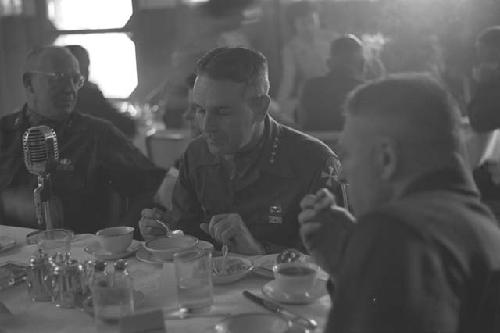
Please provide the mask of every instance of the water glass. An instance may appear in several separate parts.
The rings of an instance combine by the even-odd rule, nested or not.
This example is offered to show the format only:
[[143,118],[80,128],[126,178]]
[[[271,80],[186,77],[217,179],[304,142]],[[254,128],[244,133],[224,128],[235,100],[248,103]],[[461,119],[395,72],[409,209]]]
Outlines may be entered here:
[[213,302],[212,267],[212,255],[211,251],[197,248],[186,250],[174,254],[174,259],[177,284],[177,288],[178,304],[181,311],[191,312],[195,312],[207,310],[212,306]]
[[122,317],[130,315],[134,312],[134,305],[133,290],[125,287],[116,287],[109,285],[100,285],[92,287],[92,298],[96,328],[98,332],[118,331],[119,324]]
[[71,241],[74,235],[73,231],[62,229],[51,229],[42,231],[35,235],[37,244],[40,249],[49,256],[52,256],[59,253],[64,254],[64,255],[69,253],[71,248]]

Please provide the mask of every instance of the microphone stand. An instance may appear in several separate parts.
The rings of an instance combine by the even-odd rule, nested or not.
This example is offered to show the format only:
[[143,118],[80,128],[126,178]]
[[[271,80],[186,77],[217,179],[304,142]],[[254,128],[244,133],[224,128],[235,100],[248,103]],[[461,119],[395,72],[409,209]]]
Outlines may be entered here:
[[49,201],[52,195],[51,181],[49,173],[45,173],[38,176],[38,186],[34,190],[34,202],[36,214],[37,221],[39,226],[47,230],[54,229],[54,222],[51,215]]

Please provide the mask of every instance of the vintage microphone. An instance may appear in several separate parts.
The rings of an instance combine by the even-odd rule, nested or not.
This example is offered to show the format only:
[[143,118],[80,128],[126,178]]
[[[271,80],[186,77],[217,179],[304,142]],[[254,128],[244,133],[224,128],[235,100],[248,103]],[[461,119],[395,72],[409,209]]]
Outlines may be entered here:
[[27,170],[38,177],[38,186],[34,190],[34,203],[38,225],[42,228],[50,229],[54,229],[54,222],[51,216],[49,205],[49,200],[52,195],[51,172],[55,171],[59,158],[59,154],[56,133],[52,128],[43,125],[28,128],[23,135],[23,144],[24,160]]

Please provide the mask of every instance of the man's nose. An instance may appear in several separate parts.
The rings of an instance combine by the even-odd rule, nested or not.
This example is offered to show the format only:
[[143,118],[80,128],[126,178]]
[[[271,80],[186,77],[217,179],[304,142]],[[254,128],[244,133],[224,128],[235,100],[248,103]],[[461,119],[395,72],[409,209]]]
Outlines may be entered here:
[[78,89],[77,85],[70,80],[65,80],[63,84],[62,85],[62,90],[67,93],[75,93],[79,90]]
[[216,117],[209,112],[206,112],[203,116],[201,120],[201,124],[203,132],[204,131],[210,131],[216,128]]

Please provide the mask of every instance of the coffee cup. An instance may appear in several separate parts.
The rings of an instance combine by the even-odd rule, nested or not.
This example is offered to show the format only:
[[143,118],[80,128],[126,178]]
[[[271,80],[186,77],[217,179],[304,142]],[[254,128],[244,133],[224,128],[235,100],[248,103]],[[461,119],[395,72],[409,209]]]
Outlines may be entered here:
[[121,253],[127,250],[131,243],[133,238],[134,231],[134,227],[122,226],[116,227],[110,227],[103,229],[99,230],[96,234],[98,237],[101,247],[106,251],[110,253]]
[[277,287],[283,292],[292,296],[303,296],[311,293],[314,288],[315,288],[317,281],[318,266],[313,263],[301,262],[292,262],[290,263],[280,263],[273,266],[273,270],[274,276],[277,282]]

